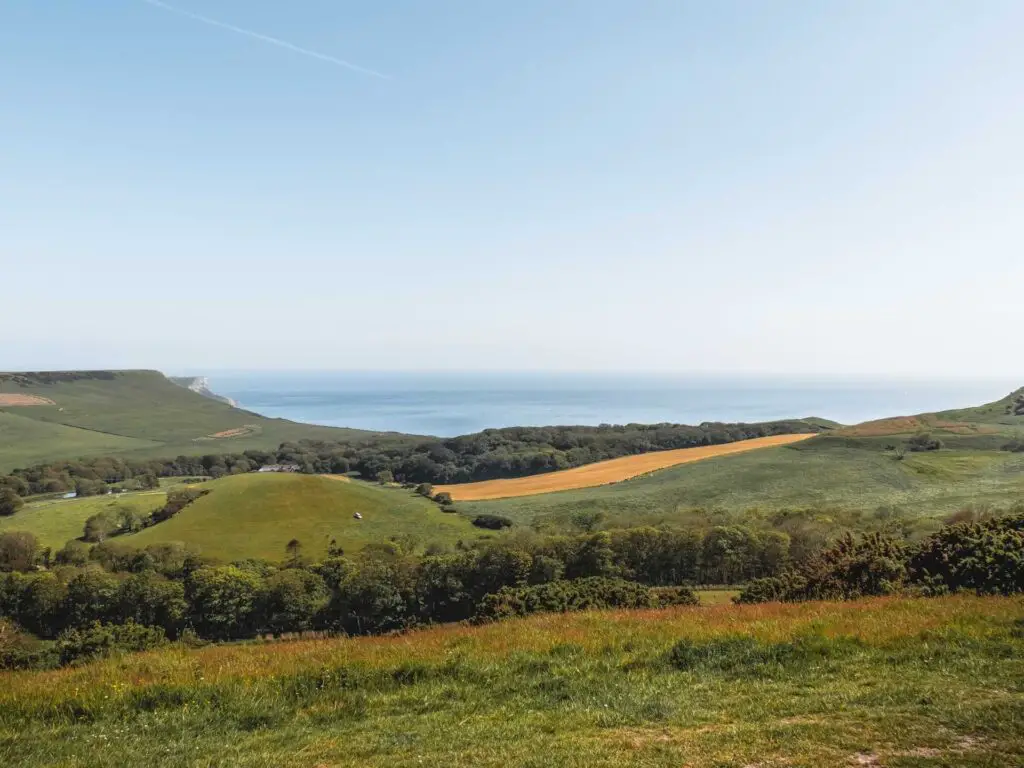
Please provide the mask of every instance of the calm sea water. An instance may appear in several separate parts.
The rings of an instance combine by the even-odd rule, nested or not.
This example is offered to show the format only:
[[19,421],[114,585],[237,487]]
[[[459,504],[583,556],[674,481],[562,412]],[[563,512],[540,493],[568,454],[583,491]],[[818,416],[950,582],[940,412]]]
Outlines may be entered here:
[[226,372],[207,374],[213,391],[236,399],[242,407],[270,416],[318,424],[441,436],[465,434],[491,427],[536,425],[669,422],[698,424],[704,421],[753,422],[791,417],[820,416],[844,423],[979,404],[1001,398],[1022,382],[983,380],[947,381],[822,380],[605,375],[298,372]]

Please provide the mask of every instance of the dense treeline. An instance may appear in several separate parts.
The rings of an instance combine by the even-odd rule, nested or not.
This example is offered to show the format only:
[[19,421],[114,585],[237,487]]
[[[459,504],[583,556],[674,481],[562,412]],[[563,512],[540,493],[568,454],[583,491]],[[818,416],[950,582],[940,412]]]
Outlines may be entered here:
[[116,650],[148,648],[172,638],[215,641],[312,630],[351,634],[391,632],[437,622],[485,621],[543,611],[566,611],[605,607],[652,607],[696,602],[689,585],[750,578],[740,602],[846,599],[908,591],[927,596],[966,590],[987,594],[1009,594],[1024,591],[1024,508],[987,521],[950,524],[923,542],[911,546],[878,533],[857,538],[847,535],[822,550],[799,559],[790,557],[784,534],[718,527],[705,533],[642,528],[553,537],[522,535],[447,552],[423,553],[400,541],[386,542],[347,556],[334,542],[323,562],[306,562],[300,541],[289,542],[283,565],[251,560],[220,565],[176,543],[158,544],[139,550],[110,541],[92,547],[73,541],[50,560],[28,533],[0,535],[0,665],[55,665]]
[[1024,591],[1024,509],[1017,507],[1011,514],[979,522],[964,522],[946,526],[920,544],[910,546],[878,533],[857,538],[849,534],[817,555],[776,575],[754,580],[740,593],[739,602],[798,601],[820,599],[848,599],[889,594],[911,590],[928,596],[969,590],[982,594],[1010,594]]
[[108,457],[49,463],[16,470],[0,482],[20,495],[77,491],[81,496],[102,492],[111,485],[135,489],[160,477],[201,476],[215,477],[252,471],[268,464],[289,464],[306,473],[357,473],[370,480],[385,472],[399,482],[430,483],[454,483],[531,475],[574,467],[606,459],[649,452],[724,443],[779,434],[816,432],[820,429],[811,422],[796,420],[753,424],[706,423],[696,426],[665,424],[586,427],[521,427],[491,430],[450,439],[385,437],[362,443],[342,443],[307,441],[282,444],[277,451],[250,451],[156,460],[128,460]]
[[446,552],[418,552],[408,542],[386,542],[348,556],[334,543],[322,563],[306,562],[300,541],[289,541],[283,565],[253,560],[228,564],[215,563],[180,544],[156,544],[141,550],[111,540],[92,546],[76,540],[51,556],[26,532],[0,536],[0,615],[46,643],[34,645],[20,635],[19,652],[7,651],[7,664],[58,663],[105,649],[151,647],[156,629],[159,638],[243,639],[263,634],[315,630],[352,634],[381,633],[432,623],[490,619],[542,610],[568,611],[594,607],[642,607],[695,602],[688,585],[780,573],[790,560],[786,535],[731,527],[703,532],[640,528],[567,536],[521,535]]

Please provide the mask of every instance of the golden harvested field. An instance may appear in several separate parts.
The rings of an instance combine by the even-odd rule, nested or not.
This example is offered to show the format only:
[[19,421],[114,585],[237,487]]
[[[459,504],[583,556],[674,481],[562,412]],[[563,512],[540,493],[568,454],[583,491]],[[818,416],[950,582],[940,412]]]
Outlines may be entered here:
[[724,444],[655,452],[617,458],[557,472],[511,479],[502,479],[462,484],[435,486],[435,492],[449,492],[455,501],[480,501],[540,494],[598,486],[619,482],[652,472],[682,464],[770,447],[786,445],[814,437],[814,434],[787,434],[753,439]]
[[15,407],[38,406],[51,406],[57,404],[52,400],[41,396],[9,393],[0,393],[0,407]]

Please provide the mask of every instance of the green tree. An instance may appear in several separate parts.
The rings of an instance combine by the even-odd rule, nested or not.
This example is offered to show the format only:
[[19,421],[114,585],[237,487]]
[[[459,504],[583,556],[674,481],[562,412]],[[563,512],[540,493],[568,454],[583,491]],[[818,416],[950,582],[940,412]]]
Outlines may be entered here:
[[303,547],[301,543],[298,539],[293,538],[286,544],[286,553],[288,557],[286,565],[291,568],[296,568],[302,566],[302,553]]
[[184,625],[188,607],[184,597],[184,586],[179,582],[172,581],[152,571],[147,571],[129,576],[120,584],[116,598],[116,615],[120,622],[133,621],[141,625],[162,627],[169,637],[177,637]]
[[276,633],[301,631],[310,629],[318,615],[326,608],[330,597],[324,580],[320,575],[301,569],[290,569],[273,574],[265,582],[265,619],[267,628]]
[[190,604],[192,623],[200,635],[213,639],[234,639],[252,635],[257,629],[256,619],[262,590],[262,581],[257,574],[233,566],[201,567],[190,575],[186,584],[186,594]]
[[394,477],[393,473],[389,470],[382,470],[376,473],[376,479],[378,483],[384,485],[389,484],[394,482]]
[[90,547],[85,543],[76,539],[68,541],[55,555],[56,562],[61,565],[79,566],[83,566],[87,564],[89,560]]
[[10,487],[4,486],[0,488],[0,516],[9,516],[15,514],[25,505],[20,496]]
[[28,571],[34,567],[39,546],[36,537],[30,532],[13,531],[0,534],[0,571]]
[[102,542],[107,538],[119,530],[119,521],[109,512],[105,510],[88,518],[85,523],[84,530],[84,540],[95,543]]
[[65,608],[65,614],[68,626],[83,627],[95,621],[109,621],[116,618],[116,605],[120,583],[117,577],[95,566],[80,571],[68,581]]

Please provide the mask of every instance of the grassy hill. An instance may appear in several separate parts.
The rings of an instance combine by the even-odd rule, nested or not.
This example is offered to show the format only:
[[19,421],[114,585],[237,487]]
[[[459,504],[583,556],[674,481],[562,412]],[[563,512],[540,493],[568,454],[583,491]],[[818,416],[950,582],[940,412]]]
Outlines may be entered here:
[[215,400],[178,385],[157,371],[83,371],[39,373],[0,373],[0,472],[38,462],[102,455],[141,457],[163,457],[277,448],[282,442],[302,439],[343,440],[366,438],[375,434],[363,431],[301,424],[282,419],[271,419]]
[[[382,542],[394,537],[411,537],[421,544],[439,543],[450,544],[479,537],[482,533],[463,517],[442,512],[436,504],[406,490],[329,477],[292,474],[253,473],[214,480],[201,486],[210,492],[171,519],[133,535],[120,537],[118,541],[137,546],[166,541],[181,541],[196,547],[203,553],[226,561],[251,557],[279,560],[285,557],[285,546],[293,537],[303,544],[305,554],[315,558],[323,557],[332,537],[347,551],[358,550],[372,542]],[[363,515],[360,521],[352,516],[357,512]]]
[[227,765],[253,768],[316,766],[493,766],[502,768],[660,766],[905,766],[1004,766],[1024,764],[1024,603],[1010,598],[945,597],[932,599],[875,599],[856,602],[785,604],[544,615],[480,627],[446,626],[396,636],[169,648],[53,672],[0,672],[0,764],[27,766],[146,766]]
[[[844,428],[788,446],[765,449],[741,455],[719,457],[659,471],[646,476],[606,486],[520,498],[460,503],[463,512],[501,514],[522,523],[545,522],[563,526],[576,512],[603,512],[611,525],[694,522],[708,517],[693,512],[695,508],[716,510],[715,522],[749,519],[752,510],[811,509],[828,513],[839,510],[858,516],[898,517],[915,520],[941,517],[967,506],[1007,505],[1024,500],[1024,454],[999,450],[1012,438],[1024,432],[1024,388],[999,401],[974,408],[882,420]],[[907,452],[906,441],[924,430],[942,441],[944,447],[939,451]]]

